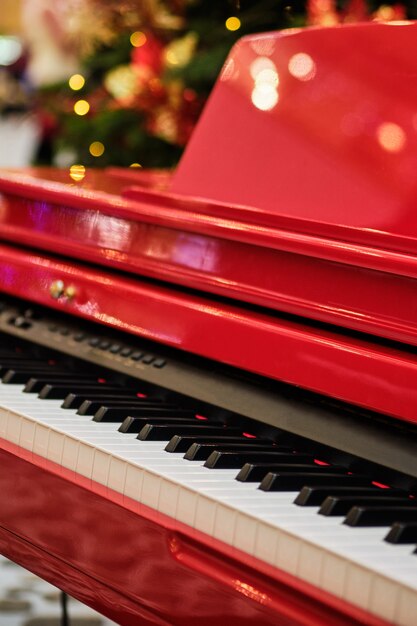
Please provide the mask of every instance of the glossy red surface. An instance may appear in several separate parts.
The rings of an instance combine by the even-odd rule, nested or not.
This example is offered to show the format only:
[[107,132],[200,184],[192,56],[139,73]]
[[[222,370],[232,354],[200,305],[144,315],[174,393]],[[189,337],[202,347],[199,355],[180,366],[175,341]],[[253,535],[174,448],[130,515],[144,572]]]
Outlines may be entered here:
[[113,619],[123,626],[188,626],[197,622],[203,626],[226,623],[235,626],[247,623],[259,626],[344,626],[388,626],[386,622],[374,617],[257,560],[154,511],[58,467],[7,442],[0,440],[0,491],[2,495],[2,506],[0,510],[0,552],[4,554]]
[[[287,382],[393,416],[414,422],[417,422],[417,360],[414,352],[397,349],[329,331],[319,327],[298,323],[257,311],[248,311],[235,305],[219,302],[200,296],[141,281],[81,265],[16,249],[5,245],[0,245],[0,291],[8,293],[113,327],[252,372]],[[64,284],[75,288],[75,297],[71,300],[51,298],[50,285],[57,280],[62,280]]]
[[247,37],[239,41],[228,58],[210,100],[174,177],[171,190],[178,194],[195,196],[256,207],[271,216],[283,216],[304,220],[303,232],[331,226],[349,227],[363,240],[375,233],[396,235],[415,242],[417,231],[417,220],[414,209],[417,193],[414,174],[417,164],[417,122],[415,108],[417,53],[417,24],[410,22],[386,24],[368,23],[331,28],[299,29]]

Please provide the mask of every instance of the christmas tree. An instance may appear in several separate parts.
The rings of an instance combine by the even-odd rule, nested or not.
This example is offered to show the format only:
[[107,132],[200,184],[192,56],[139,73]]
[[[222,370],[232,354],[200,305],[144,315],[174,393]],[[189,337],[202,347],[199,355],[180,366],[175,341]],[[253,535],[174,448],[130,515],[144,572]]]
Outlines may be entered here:
[[41,88],[38,93],[38,109],[45,131],[47,151],[40,156],[66,166],[72,163],[101,167],[108,165],[154,167],[169,167],[176,163],[191,133],[228,52],[237,39],[245,34],[308,25],[326,25],[367,20],[394,20],[417,17],[415,3],[410,0],[410,6],[397,4],[389,6],[358,0],[338,4],[333,0],[309,0],[306,4],[299,0],[288,3],[277,0],[97,0],[67,0],[62,18],[72,28],[60,33],[60,45],[78,55],[79,70],[67,80]]

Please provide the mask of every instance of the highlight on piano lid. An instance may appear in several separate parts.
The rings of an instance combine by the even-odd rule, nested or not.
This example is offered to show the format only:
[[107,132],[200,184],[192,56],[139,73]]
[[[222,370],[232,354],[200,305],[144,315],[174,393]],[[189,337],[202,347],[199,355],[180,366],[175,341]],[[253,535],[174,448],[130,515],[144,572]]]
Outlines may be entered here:
[[358,0],[280,4],[266,0],[148,0],[102,1],[3,0],[0,32],[0,626],[47,626],[53,623],[135,626],[212,626],[417,626],[417,185],[417,14],[414,0],[384,7]]

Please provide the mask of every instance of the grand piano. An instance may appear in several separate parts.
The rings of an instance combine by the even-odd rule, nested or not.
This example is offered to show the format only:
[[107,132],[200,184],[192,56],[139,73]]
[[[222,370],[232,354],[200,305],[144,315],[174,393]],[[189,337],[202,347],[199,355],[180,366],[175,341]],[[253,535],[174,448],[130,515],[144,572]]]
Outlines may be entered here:
[[0,552],[125,626],[249,625],[254,626],[414,626],[417,622],[417,434],[417,215],[417,25],[409,21],[296,30],[245,37],[231,51],[194,135],[176,171],[53,169],[4,170],[0,172]]

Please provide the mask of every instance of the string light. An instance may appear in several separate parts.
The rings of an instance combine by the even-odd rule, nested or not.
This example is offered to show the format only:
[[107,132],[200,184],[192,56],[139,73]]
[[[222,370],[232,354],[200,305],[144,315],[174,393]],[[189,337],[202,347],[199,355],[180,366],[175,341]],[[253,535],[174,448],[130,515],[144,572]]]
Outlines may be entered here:
[[89,147],[89,151],[91,155],[95,157],[99,157],[102,156],[105,150],[105,147],[103,143],[99,141],[95,141],[94,143],[93,141]]
[[141,47],[146,43],[147,39],[146,34],[140,31],[135,31],[130,37],[130,42],[132,46],[137,47]]
[[74,105],[74,111],[77,115],[81,116],[85,115],[89,112],[90,108],[90,104],[85,100],[78,100]]
[[69,86],[72,90],[77,91],[83,88],[85,84],[85,78],[80,74],[75,74],[70,77],[68,82]]
[[70,167],[70,176],[74,181],[78,182],[84,179],[86,171],[86,167],[80,164],[75,164]]
[[239,18],[235,16],[231,16],[226,20],[225,24],[226,28],[230,31],[234,31],[238,30],[241,26],[241,22]]

